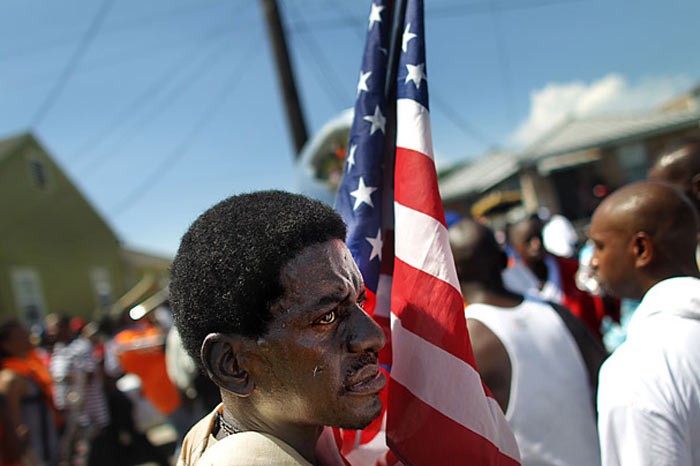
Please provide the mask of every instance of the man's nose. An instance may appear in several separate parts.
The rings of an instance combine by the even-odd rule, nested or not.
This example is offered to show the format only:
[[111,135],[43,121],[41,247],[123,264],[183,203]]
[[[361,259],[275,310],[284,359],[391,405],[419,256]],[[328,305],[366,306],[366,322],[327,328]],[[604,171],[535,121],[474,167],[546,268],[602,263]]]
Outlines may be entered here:
[[384,333],[379,325],[363,310],[358,306],[353,312],[354,314],[350,322],[351,326],[348,330],[348,347],[351,352],[357,352],[372,351],[377,352],[385,345],[386,341]]

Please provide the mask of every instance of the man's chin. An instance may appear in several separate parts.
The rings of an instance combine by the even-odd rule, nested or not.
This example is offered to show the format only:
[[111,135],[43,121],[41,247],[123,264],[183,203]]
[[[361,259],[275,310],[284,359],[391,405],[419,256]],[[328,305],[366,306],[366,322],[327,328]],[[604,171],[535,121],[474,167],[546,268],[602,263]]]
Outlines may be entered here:
[[612,286],[604,282],[600,282],[601,286],[601,290],[603,291],[603,295],[612,297],[620,299],[626,299],[630,298],[630,293],[624,287],[616,286]]
[[382,409],[382,402],[378,395],[371,396],[371,403],[369,399],[366,406],[353,410],[353,414],[352,418],[347,419],[339,425],[337,427],[344,429],[360,430],[365,428],[381,415]]

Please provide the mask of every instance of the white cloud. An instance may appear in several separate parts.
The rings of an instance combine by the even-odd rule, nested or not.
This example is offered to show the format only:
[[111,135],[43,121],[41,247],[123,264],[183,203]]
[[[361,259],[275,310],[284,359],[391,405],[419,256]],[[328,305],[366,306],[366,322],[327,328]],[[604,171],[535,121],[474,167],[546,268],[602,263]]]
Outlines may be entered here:
[[569,117],[579,117],[607,113],[616,113],[648,110],[690,88],[692,81],[686,76],[667,76],[642,79],[637,84],[630,84],[622,75],[612,73],[590,83],[579,81],[564,83],[548,82],[543,88],[532,91],[530,97],[531,104],[529,117],[511,134],[511,141],[519,146],[530,144],[549,130]]

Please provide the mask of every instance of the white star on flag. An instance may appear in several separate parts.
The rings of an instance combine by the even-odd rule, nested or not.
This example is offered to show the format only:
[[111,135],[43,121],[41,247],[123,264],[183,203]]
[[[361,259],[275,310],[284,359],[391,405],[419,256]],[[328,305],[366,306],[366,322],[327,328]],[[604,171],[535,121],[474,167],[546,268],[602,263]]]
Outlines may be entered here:
[[360,177],[358,187],[355,191],[350,192],[350,195],[355,198],[355,202],[353,208],[355,210],[363,203],[367,204],[373,208],[374,206],[371,197],[372,193],[378,189],[376,187],[366,186],[364,182],[363,177]]
[[375,108],[375,111],[373,115],[367,115],[362,118],[371,123],[370,136],[379,129],[385,134],[385,129],[386,119],[381,112],[378,104]]
[[371,11],[369,19],[369,25],[368,29],[372,29],[374,23],[378,22],[382,22],[381,13],[383,11],[385,7],[383,6],[379,6],[373,3],[371,7]]
[[366,237],[365,239],[371,244],[372,248],[369,259],[370,261],[377,256],[381,262],[382,258],[382,251],[383,241],[381,237],[381,227],[377,233],[376,237],[372,238],[373,237]]
[[346,159],[347,165],[347,167],[348,173],[355,164],[355,153],[357,148],[357,144],[353,144],[350,148],[348,152],[347,161]]
[[407,83],[412,80],[418,89],[419,88],[422,80],[427,80],[425,73],[425,64],[414,65],[408,64],[406,66],[408,73],[405,79],[405,83]]
[[410,28],[411,24],[407,23],[406,27],[403,33],[402,40],[402,49],[405,54],[407,51],[408,43],[413,39],[417,37],[417,35],[413,33],[410,32]]
[[362,91],[368,92],[366,91],[370,90],[368,88],[367,81],[373,72],[369,71],[365,73],[361,71],[360,72],[360,76],[359,81],[357,87],[357,96]]

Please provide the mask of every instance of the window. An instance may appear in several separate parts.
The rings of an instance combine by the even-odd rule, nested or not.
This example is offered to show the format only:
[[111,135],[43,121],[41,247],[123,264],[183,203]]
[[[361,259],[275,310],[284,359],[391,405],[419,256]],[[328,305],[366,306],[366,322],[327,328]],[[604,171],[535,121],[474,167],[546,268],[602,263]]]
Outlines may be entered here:
[[27,157],[29,176],[32,183],[36,188],[42,191],[47,191],[51,186],[51,178],[50,167],[46,160],[39,154],[35,151],[30,151],[27,155]]
[[647,156],[646,149],[643,143],[638,142],[619,147],[617,150],[617,155],[620,166],[623,172],[624,179],[626,183],[642,180],[646,178],[647,166]]
[[94,267],[90,273],[90,278],[97,300],[98,305],[102,310],[112,304],[112,287],[108,270],[103,267]]
[[31,171],[35,182],[37,186],[41,189],[46,189],[48,182],[46,171],[44,165],[40,160],[35,159],[30,161]]
[[21,314],[21,319],[29,326],[40,323],[46,311],[45,301],[44,301],[39,277],[36,271],[27,267],[18,267],[13,269],[11,273],[13,289],[16,302]]

